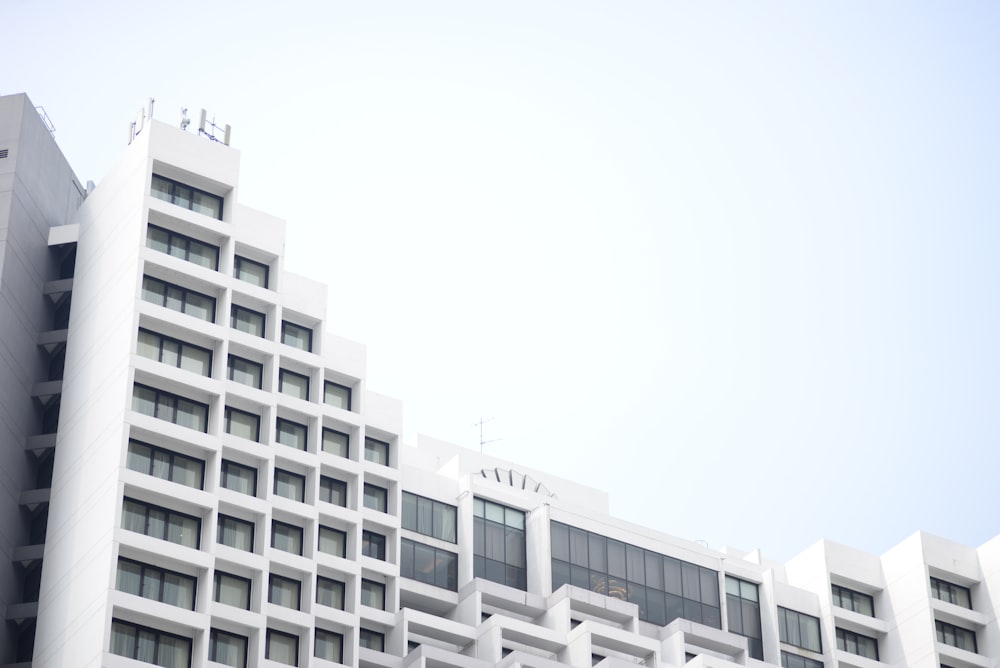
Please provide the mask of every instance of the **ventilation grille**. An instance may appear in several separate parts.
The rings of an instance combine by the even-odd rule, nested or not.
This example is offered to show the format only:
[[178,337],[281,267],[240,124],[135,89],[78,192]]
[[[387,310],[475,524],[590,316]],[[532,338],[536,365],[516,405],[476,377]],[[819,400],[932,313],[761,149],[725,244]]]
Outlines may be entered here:
[[9,149],[5,148],[4,149],[0,149],[0,159],[3,159],[8,157],[8,155]]

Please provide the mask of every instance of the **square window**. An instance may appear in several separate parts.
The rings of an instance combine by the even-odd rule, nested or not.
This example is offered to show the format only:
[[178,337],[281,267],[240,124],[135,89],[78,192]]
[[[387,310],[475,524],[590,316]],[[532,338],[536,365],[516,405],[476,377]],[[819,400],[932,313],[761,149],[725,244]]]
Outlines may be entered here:
[[344,610],[344,598],[345,586],[343,582],[319,576],[317,578],[317,597],[316,601],[318,604],[341,610]]
[[231,328],[262,338],[265,336],[265,314],[248,308],[233,304],[231,308]]
[[336,663],[343,663],[343,636],[337,633],[317,628],[315,630],[315,648],[314,655],[319,658]]
[[270,575],[268,601],[271,603],[296,610],[300,610],[300,603],[301,583],[296,580],[273,574]]
[[374,463],[384,465],[389,465],[389,444],[385,442],[369,437],[365,437],[365,459]]
[[245,578],[216,570],[214,577],[214,601],[223,604],[246,610],[250,610],[250,599],[251,579]]
[[282,497],[287,498],[300,502],[304,501],[305,480],[304,476],[280,469],[275,469],[274,488],[274,494]]
[[281,444],[303,451],[307,450],[307,426],[281,418],[277,418],[276,441]]
[[364,507],[372,509],[381,512],[387,512],[387,489],[368,483],[364,483]]
[[277,549],[294,554],[302,555],[302,544],[303,532],[302,528],[275,520],[273,520],[272,524],[271,547]]
[[235,382],[240,383],[258,389],[262,389],[263,365],[244,358],[238,357],[233,355],[229,355],[228,362],[228,379]]
[[324,402],[325,404],[351,411],[351,401],[352,391],[350,387],[329,381],[325,381]]
[[255,442],[259,442],[260,425],[260,416],[228,406],[225,409],[225,429],[226,433]]
[[274,630],[269,628],[266,634],[266,659],[286,665],[294,666],[298,666],[298,638],[297,636]]
[[323,428],[323,442],[322,447],[324,452],[330,453],[345,458],[349,458],[349,435],[345,433],[328,428]]
[[255,468],[250,467],[227,460],[222,460],[221,469],[220,483],[222,487],[228,489],[252,496],[256,496],[256,488],[257,472]]
[[308,352],[312,352],[312,330],[306,327],[294,324],[287,321],[282,321],[281,343]]
[[343,558],[346,556],[346,551],[347,535],[345,532],[325,526],[319,526],[319,533],[318,550],[324,553]]
[[343,507],[346,507],[347,495],[347,486],[346,482],[325,476],[321,476],[320,485],[320,499],[321,501]]
[[213,628],[210,633],[209,661],[236,668],[245,668],[247,664],[247,658],[248,638],[243,636],[223,631]]
[[217,543],[248,552],[253,552],[254,530],[254,523],[233,517],[220,514],[218,518],[217,533]]
[[279,374],[279,391],[284,394],[300,399],[309,401],[309,377],[305,375],[300,374],[284,369],[280,369]]
[[359,643],[360,647],[377,651],[384,652],[384,643],[385,639],[384,634],[364,628],[359,629]]
[[269,269],[268,265],[258,262],[236,255],[234,259],[234,276],[238,279],[263,288],[268,288],[268,279]]

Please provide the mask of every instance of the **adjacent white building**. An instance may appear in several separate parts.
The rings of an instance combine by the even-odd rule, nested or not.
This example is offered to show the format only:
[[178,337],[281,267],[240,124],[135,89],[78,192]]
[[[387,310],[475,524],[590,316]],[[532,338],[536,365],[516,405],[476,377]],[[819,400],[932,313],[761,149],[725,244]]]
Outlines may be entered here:
[[0,601],[7,625],[0,639],[0,665],[23,667],[353,666],[421,668],[680,666],[705,667],[780,665],[790,668],[907,666],[983,668],[1000,664],[996,613],[1000,582],[1000,538],[976,549],[918,533],[880,557],[822,541],[783,565],[732,550],[717,551],[609,516],[606,493],[432,439],[401,443],[401,404],[366,388],[364,347],[326,331],[326,287],[285,270],[283,221],[239,205],[239,153],[203,136],[151,121],[137,134],[112,172],[86,197],[25,95],[0,97],[0,492]]

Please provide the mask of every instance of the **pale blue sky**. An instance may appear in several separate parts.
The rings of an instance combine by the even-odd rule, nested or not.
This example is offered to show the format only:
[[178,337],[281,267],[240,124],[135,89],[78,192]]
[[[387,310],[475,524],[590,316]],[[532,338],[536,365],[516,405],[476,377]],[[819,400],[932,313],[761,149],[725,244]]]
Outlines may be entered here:
[[753,549],[784,560],[822,536],[880,553],[919,527],[974,546],[1000,532],[997,447],[1000,442],[1000,322],[998,312],[1000,229],[1000,5],[987,2],[502,2],[83,3],[5,0],[0,93],[26,92],[52,116],[60,144],[81,178],[98,181],[125,145],[127,124],[150,94],[159,119],[176,122],[180,105],[207,109],[233,128],[233,145],[243,152],[241,200],[288,220],[287,267],[329,284],[331,330],[369,344],[370,388],[404,399],[408,429],[476,447],[478,417],[488,417],[489,452],[610,491],[613,514],[683,537]]

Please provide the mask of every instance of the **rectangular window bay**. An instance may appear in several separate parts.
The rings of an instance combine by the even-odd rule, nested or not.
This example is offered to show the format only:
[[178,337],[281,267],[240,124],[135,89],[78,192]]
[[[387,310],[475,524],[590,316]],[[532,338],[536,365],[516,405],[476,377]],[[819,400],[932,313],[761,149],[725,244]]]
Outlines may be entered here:
[[215,322],[215,310],[216,302],[215,298],[193,290],[179,286],[148,276],[144,276],[141,295],[143,300],[160,306],[210,322]]

